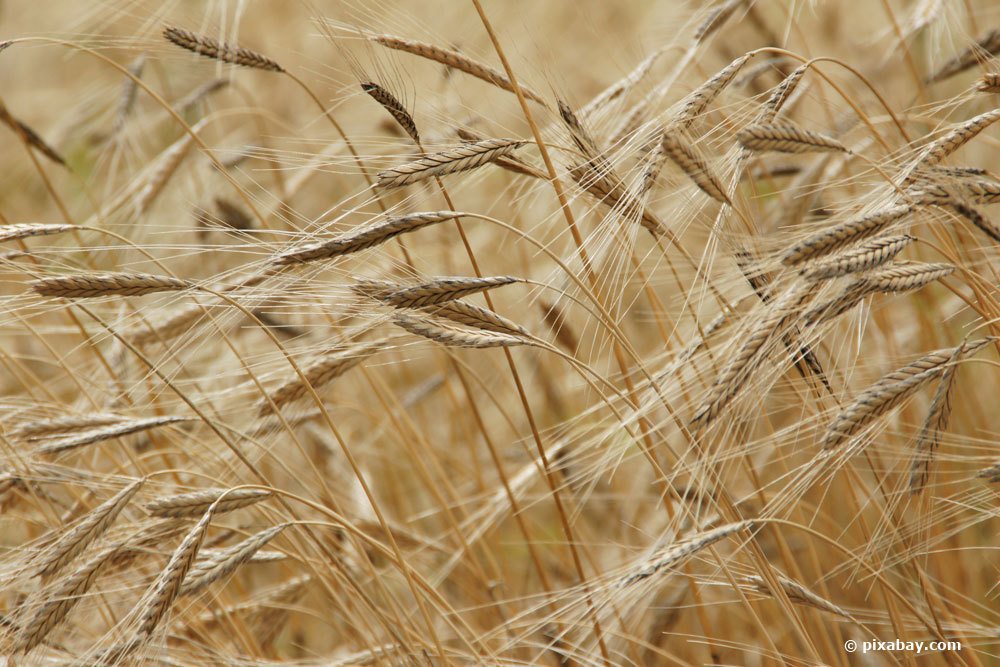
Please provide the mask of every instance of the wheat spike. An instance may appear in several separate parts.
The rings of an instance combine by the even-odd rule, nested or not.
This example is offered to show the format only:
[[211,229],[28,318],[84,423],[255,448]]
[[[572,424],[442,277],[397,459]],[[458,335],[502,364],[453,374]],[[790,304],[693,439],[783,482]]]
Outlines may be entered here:
[[415,123],[411,115],[397,98],[382,86],[374,82],[365,82],[361,84],[362,90],[370,96],[384,108],[404,131],[416,144],[420,145],[420,137]]
[[994,241],[1000,244],[1000,229],[995,224],[979,211],[972,207],[959,202],[953,202],[950,205],[958,214],[965,218],[982,231]]
[[35,451],[40,454],[50,454],[59,453],[87,445],[165,425],[192,420],[190,418],[171,416],[130,420],[113,424],[82,433],[53,440],[42,445]]
[[755,54],[749,53],[735,59],[728,65],[686,96],[682,102],[681,107],[674,115],[672,119],[672,124],[683,129],[687,128],[696,120],[733,80]]
[[126,487],[117,494],[90,512],[74,526],[61,534],[45,551],[37,566],[36,575],[46,577],[55,574],[82,552],[95,540],[101,536],[110,526],[143,484],[144,480],[140,479]]
[[[368,34],[367,38],[381,45],[391,49],[405,52],[434,61],[463,72],[509,92],[514,93],[514,89],[507,77],[492,67],[471,59],[455,51],[436,46],[426,43],[385,34]],[[544,98],[521,83],[518,83],[524,97],[546,106]]]
[[43,641],[66,617],[92,586],[101,570],[123,546],[124,542],[117,542],[104,547],[65,578],[60,579],[51,589],[46,589],[46,598],[21,625],[11,650],[15,654],[26,653]]
[[377,185],[384,188],[400,187],[429,178],[474,169],[489,163],[499,157],[507,155],[524,145],[524,141],[512,139],[487,139],[479,142],[468,143],[443,151],[426,155],[413,162],[379,172],[377,178]]
[[654,554],[651,559],[652,563],[638,571],[623,578],[620,583],[621,586],[629,586],[653,576],[662,570],[672,566],[703,549],[735,533],[746,530],[752,530],[754,526],[753,521],[742,521],[728,524],[709,530],[697,533]]
[[945,63],[926,79],[927,83],[939,82],[973,67],[981,62],[988,56],[996,55],[1000,50],[1000,29],[994,29],[977,39],[975,43],[962,51]]
[[267,499],[272,495],[271,491],[263,489],[251,489],[247,488],[233,490],[221,489],[208,489],[182,494],[158,498],[145,504],[145,509],[153,516],[164,518],[179,518],[199,516],[214,504],[214,513],[224,513],[245,507]]
[[196,558],[215,511],[226,501],[222,500],[219,504],[209,507],[199,521],[188,533],[172,554],[168,562],[152,586],[142,605],[138,610],[138,626],[136,635],[139,640],[149,637],[166,614],[179,594],[185,578]]
[[233,572],[241,565],[247,562],[265,545],[285,529],[288,525],[279,525],[260,532],[235,545],[209,557],[196,561],[189,571],[180,590],[179,595],[191,595],[203,590],[213,583],[227,576]]
[[992,72],[984,75],[977,84],[977,91],[984,93],[1000,93],[1000,73],[996,72]]
[[721,183],[701,156],[697,154],[694,148],[676,134],[668,131],[664,134],[661,146],[666,155],[707,195],[719,202],[726,203],[728,199]]
[[[309,385],[316,389],[330,382],[356,366],[385,346],[385,341],[380,340],[361,344],[323,356],[304,368],[302,372]],[[272,403],[279,408],[307,395],[307,386],[297,374],[270,393],[270,401],[262,400],[258,410],[259,417],[273,413]]]
[[976,476],[990,483],[996,483],[1000,482],[1000,460],[998,462],[990,466],[979,471]]
[[665,237],[673,241],[673,235],[656,215],[644,206],[613,174],[598,171],[590,161],[569,169],[574,180],[582,186],[585,191],[609,208],[621,211],[621,215],[628,219],[637,218],[639,223],[656,238]]
[[877,238],[859,245],[844,252],[825,258],[806,267],[802,272],[803,276],[808,280],[815,281],[835,278],[875,268],[889,262],[911,243],[915,238],[908,235],[900,235]]
[[589,132],[587,132],[578,118],[573,112],[571,108],[562,100],[557,100],[557,107],[561,118],[566,126],[569,130],[572,139],[584,156],[592,159],[597,158],[601,152]]
[[939,445],[941,435],[947,425],[952,410],[951,395],[957,373],[957,365],[963,348],[958,347],[945,368],[924,422],[916,440],[914,460],[911,465],[909,483],[910,493],[921,493],[929,478],[934,452]]
[[72,225],[64,224],[48,224],[22,223],[16,224],[0,225],[0,241],[18,240],[31,237],[63,233],[76,228]]
[[829,229],[817,233],[794,245],[783,254],[781,260],[785,265],[794,266],[814,258],[819,257],[884,231],[913,212],[914,208],[908,204],[881,209],[871,214],[848,220]]
[[843,152],[848,151],[839,141],[817,132],[802,129],[791,125],[761,124],[754,124],[743,129],[737,135],[737,139],[742,146],[748,150],[761,152],[770,151],[789,153],[834,152]]
[[838,446],[876,419],[896,406],[931,380],[943,374],[948,362],[974,353],[991,342],[994,338],[984,338],[962,344],[958,347],[934,351],[886,375],[858,395],[853,402],[830,423],[822,442],[823,449],[828,450]]
[[206,57],[224,62],[251,68],[277,72],[285,72],[278,63],[263,55],[248,49],[219,42],[211,38],[172,26],[167,26],[163,32],[164,38],[180,47]]
[[283,265],[305,262],[348,254],[376,246],[398,235],[417,230],[432,224],[461,217],[466,214],[453,211],[437,211],[416,213],[389,218],[379,223],[360,228],[326,241],[318,242],[279,255],[275,260],[274,264]]
[[493,277],[447,277],[437,278],[429,282],[396,290],[382,297],[382,301],[398,308],[417,308],[442,303],[506,285],[521,282],[519,278],[508,276],[497,276]]
[[[794,603],[810,606],[853,621],[853,617],[840,607],[814,593],[802,585],[782,575],[777,575],[778,582],[786,596]],[[771,596],[772,592],[767,581],[759,576],[749,576],[746,580],[755,587],[758,592]]]
[[475,348],[507,347],[529,344],[528,339],[517,336],[509,335],[486,330],[457,327],[451,322],[445,319],[427,316],[416,316],[400,310],[394,314],[393,323],[411,333],[452,347]]
[[954,272],[955,267],[946,263],[934,263],[900,262],[884,268],[865,277],[866,283],[871,287],[872,291],[886,293],[900,293],[918,289],[934,281],[947,276]]
[[45,278],[30,283],[33,290],[42,296],[72,298],[89,298],[110,295],[135,296],[164,291],[182,290],[190,287],[189,282],[176,278],[144,274],[122,273],[95,273]]
[[10,429],[10,436],[19,440],[34,440],[55,434],[64,434],[90,428],[99,427],[124,421],[128,418],[118,414],[108,413],[90,413],[79,415],[70,415],[21,423]]
[[[130,76],[123,84],[122,91],[113,123],[112,133],[117,134],[122,130],[135,103],[137,95],[138,87],[135,81]],[[139,78],[143,71],[146,61],[146,54],[142,53],[127,67],[128,72],[134,77]]]
[[6,106],[0,101],[0,122],[5,124],[21,137],[24,141],[37,150],[50,160],[64,167],[68,167],[63,157],[40,137],[33,129],[23,122],[12,116]]
[[765,125],[772,124],[783,106],[801,82],[810,65],[807,63],[800,66],[792,72],[775,88],[754,119],[754,125]]
[[530,337],[529,332],[514,322],[490,310],[458,300],[453,300],[423,308],[431,315],[473,328],[516,336]]
[[229,79],[223,78],[218,78],[202,84],[174,103],[175,108],[182,113],[187,113],[212,93],[216,92],[229,85]]
[[[917,167],[926,167],[936,165],[957,150],[995,122],[1000,118],[1000,109],[995,109],[979,115],[967,121],[933,142],[922,152],[917,162]],[[906,181],[912,180],[912,175]]]
[[661,48],[655,51],[645,58],[629,73],[608,87],[579,110],[580,115],[586,117],[611,102],[621,97],[634,88],[651,70],[657,60],[665,53],[666,49]]
[[708,397],[702,402],[692,419],[692,424],[706,426],[717,417],[743,387],[751,374],[759,365],[770,348],[770,344],[777,340],[783,340],[789,326],[797,316],[801,305],[811,295],[808,289],[792,289],[772,305],[764,318],[750,330],[737,352],[710,388]]
[[717,6],[711,9],[706,17],[696,28],[692,40],[696,44],[703,42],[708,37],[722,27],[727,20],[733,15],[738,8],[746,3],[746,0],[725,0]]

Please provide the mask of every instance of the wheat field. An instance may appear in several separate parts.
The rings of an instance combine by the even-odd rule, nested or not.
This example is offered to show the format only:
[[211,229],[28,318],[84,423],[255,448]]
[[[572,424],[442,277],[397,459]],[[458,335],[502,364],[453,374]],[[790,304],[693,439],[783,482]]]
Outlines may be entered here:
[[4,0],[0,7],[0,648],[4,665],[595,665],[888,665],[1000,666],[1000,375],[1000,166],[1000,8],[985,0],[500,1],[224,0]]

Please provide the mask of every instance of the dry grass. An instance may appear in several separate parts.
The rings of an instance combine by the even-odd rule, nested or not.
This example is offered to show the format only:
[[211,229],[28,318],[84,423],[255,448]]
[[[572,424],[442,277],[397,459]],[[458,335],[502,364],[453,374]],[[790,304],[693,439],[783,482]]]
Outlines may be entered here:
[[[1000,418],[993,404],[1000,346],[1000,169],[997,165],[1000,15],[987,0],[793,3],[761,0],[512,3],[495,0],[128,3],[8,0],[0,45],[0,167],[0,653],[10,665],[574,665],[936,665],[982,667],[1000,664],[996,552],[1000,530]],[[845,641],[961,641],[961,649],[847,652]]]

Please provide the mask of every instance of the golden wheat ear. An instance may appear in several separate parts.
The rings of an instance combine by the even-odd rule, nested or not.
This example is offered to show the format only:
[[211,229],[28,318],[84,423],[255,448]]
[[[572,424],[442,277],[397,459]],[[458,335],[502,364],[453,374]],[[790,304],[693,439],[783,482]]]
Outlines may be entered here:
[[242,47],[234,46],[176,27],[168,26],[163,29],[163,37],[177,46],[202,56],[224,62],[251,68],[277,72],[284,72],[283,68],[275,61],[261,54]]

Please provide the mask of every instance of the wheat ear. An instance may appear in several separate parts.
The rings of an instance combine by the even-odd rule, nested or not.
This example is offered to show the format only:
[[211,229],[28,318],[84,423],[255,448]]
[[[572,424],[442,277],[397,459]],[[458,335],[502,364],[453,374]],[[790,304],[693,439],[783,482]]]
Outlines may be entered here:
[[0,121],[8,126],[26,142],[41,153],[50,160],[62,166],[67,167],[66,163],[63,157],[40,137],[31,127],[11,115],[9,111],[4,104],[0,101]]
[[885,264],[893,259],[912,242],[916,239],[908,235],[901,235],[877,238],[838,254],[820,260],[803,269],[802,274],[808,280],[815,281],[835,278],[875,268]]
[[917,438],[915,446],[915,455],[910,470],[909,487],[912,494],[920,493],[926,485],[930,475],[930,470],[935,451],[940,443],[940,438],[947,425],[952,410],[951,395],[957,373],[958,362],[963,349],[958,346],[944,371]]
[[75,229],[75,225],[60,224],[20,223],[16,224],[0,225],[0,241],[18,240],[31,237],[58,234]]
[[399,311],[394,314],[393,323],[411,333],[451,347],[476,348],[508,347],[529,344],[529,340],[525,338],[486,330],[457,327],[451,322],[442,318],[412,315],[405,311]]
[[723,91],[734,79],[750,59],[754,57],[755,53],[749,53],[735,59],[728,65],[687,95],[682,102],[680,108],[672,118],[672,124],[683,129],[691,125]]
[[518,324],[490,310],[458,300],[453,300],[423,308],[434,316],[476,329],[482,329],[488,331],[515,336],[530,337],[529,332]]
[[1000,73],[996,72],[991,72],[984,75],[977,84],[977,91],[984,93],[1000,93]]
[[140,479],[126,487],[117,494],[90,512],[74,526],[62,534],[47,548],[37,564],[36,575],[46,577],[55,574],[82,552],[108,529],[145,481]]
[[662,570],[672,566],[703,549],[735,533],[745,530],[752,530],[754,526],[753,521],[742,521],[724,525],[717,528],[697,533],[656,553],[651,559],[652,563],[636,572],[628,575],[621,580],[621,586],[629,586],[653,576]]
[[737,135],[737,139],[742,146],[749,150],[759,152],[771,151],[796,154],[818,152],[847,152],[846,147],[836,140],[820,133],[785,124],[754,124],[743,129]]
[[30,283],[33,290],[42,296],[72,298],[90,298],[110,295],[127,296],[135,296],[164,291],[172,291],[185,289],[191,286],[189,282],[176,278],[145,274],[123,273],[95,273],[45,278]]
[[357,229],[329,240],[313,243],[301,248],[289,251],[279,256],[274,260],[274,264],[283,265],[301,263],[349,254],[376,246],[396,236],[417,230],[432,224],[461,217],[463,213],[452,211],[437,211],[416,213],[390,218],[376,224]]
[[260,532],[227,549],[222,550],[208,558],[197,561],[189,571],[180,590],[179,595],[191,595],[203,590],[213,583],[227,576],[233,572],[240,566],[248,561],[264,546],[284,530],[288,526],[283,524]]
[[661,145],[663,151],[702,191],[713,199],[722,203],[728,202],[728,198],[720,181],[707,164],[702,156],[697,153],[694,147],[686,142],[676,133],[668,131],[664,133]]
[[248,488],[231,490],[230,489],[209,489],[154,499],[145,505],[145,509],[153,516],[169,518],[179,518],[199,516],[214,506],[214,513],[223,513],[246,507],[269,498],[272,494],[270,490]]
[[206,57],[224,62],[251,68],[277,72],[284,72],[283,68],[275,61],[261,54],[245,48],[230,45],[205,36],[175,27],[169,26],[164,29],[163,34],[165,39],[180,47]]
[[993,29],[978,39],[971,45],[943,64],[931,75],[926,79],[926,83],[934,83],[944,80],[971,68],[980,63],[988,56],[996,55],[1000,50],[1000,29]]
[[[467,57],[455,51],[426,43],[385,34],[367,35],[368,39],[388,48],[408,53],[431,60],[463,72],[512,93],[514,89],[508,78],[494,68]],[[521,84],[518,85],[525,97],[545,106],[546,102],[542,96]]]
[[443,151],[426,155],[413,162],[379,172],[377,178],[378,187],[388,188],[404,186],[430,178],[478,168],[493,161],[499,157],[508,155],[523,145],[524,141],[512,139],[487,139],[482,141],[468,143]]
[[55,454],[87,445],[165,425],[191,420],[191,418],[172,416],[164,416],[131,420],[113,424],[82,433],[53,440],[42,445],[35,451],[40,454]]
[[824,255],[884,231],[913,212],[914,207],[909,205],[901,205],[882,209],[870,214],[848,220],[840,224],[812,235],[788,249],[781,257],[781,262],[790,267]]
[[886,375],[858,395],[852,403],[831,422],[823,438],[822,448],[828,450],[838,446],[921,388],[928,382],[942,375],[948,362],[974,353],[991,342],[993,338],[989,337],[965,343],[957,347],[934,351]]
[[400,308],[417,308],[442,303],[506,285],[521,282],[519,278],[508,276],[489,276],[487,277],[447,277],[437,278],[429,282],[396,290],[381,297],[382,301],[390,305]]
[[382,86],[374,82],[365,82],[361,84],[362,90],[370,96],[384,108],[404,131],[416,144],[420,145],[420,137],[414,120],[403,104],[398,99]]

